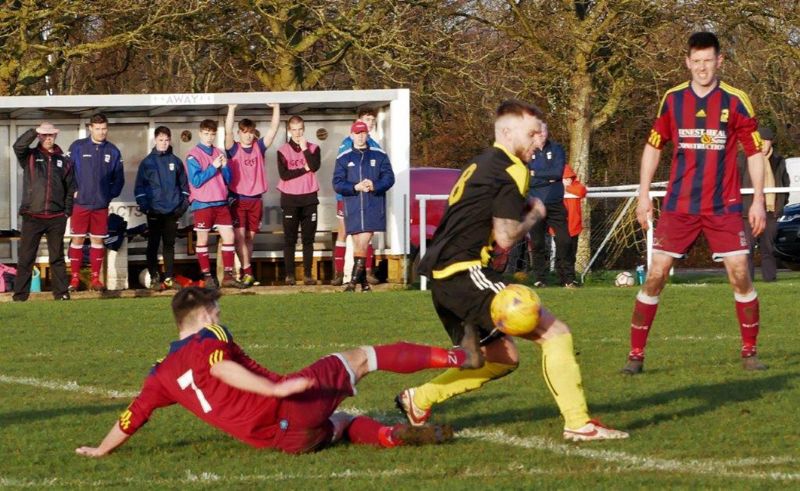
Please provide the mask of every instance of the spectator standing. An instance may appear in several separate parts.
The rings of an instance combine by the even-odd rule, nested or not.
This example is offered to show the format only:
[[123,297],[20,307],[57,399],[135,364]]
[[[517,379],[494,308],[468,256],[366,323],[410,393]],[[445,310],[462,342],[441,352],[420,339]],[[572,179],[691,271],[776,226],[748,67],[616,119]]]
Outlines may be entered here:
[[72,240],[69,251],[71,267],[70,291],[76,291],[80,286],[80,269],[83,258],[83,248],[87,234],[91,242],[90,255],[91,279],[89,289],[95,291],[105,291],[105,286],[100,279],[105,252],[103,240],[108,234],[108,209],[110,201],[120,195],[124,185],[123,158],[118,148],[107,140],[108,130],[108,118],[102,113],[97,113],[90,118],[88,129],[90,136],[73,142],[69,150],[69,156],[74,163],[76,191],[70,224]]
[[564,185],[562,180],[566,161],[565,153],[561,145],[548,139],[547,125],[543,123],[543,131],[535,137],[542,140],[541,149],[536,151],[532,159],[528,164],[531,178],[528,196],[540,199],[546,208],[546,219],[535,223],[530,233],[533,244],[533,268],[536,280],[534,285],[538,287],[546,287],[548,264],[545,244],[548,228],[554,229],[556,246],[555,257],[556,269],[561,285],[570,288],[576,287],[574,268],[570,270],[568,266],[567,252],[571,242],[567,226],[567,213],[564,204]]
[[302,233],[301,237],[303,252],[304,284],[309,285],[317,284],[312,275],[313,246],[317,228],[317,212],[319,183],[316,174],[321,165],[320,148],[315,144],[307,141],[304,135],[304,120],[299,116],[292,116],[288,122],[290,140],[278,149],[278,170],[280,178],[278,185],[281,195],[281,207],[283,211],[284,245],[284,260],[286,272],[285,283],[289,285],[295,285],[295,252],[299,228]]
[[[563,179],[562,181],[566,192],[577,197],[573,198],[564,198],[564,205],[567,212],[567,224],[569,239],[569,244],[566,251],[566,255],[565,259],[566,263],[565,267],[574,274],[579,236],[582,231],[582,201],[588,192],[586,186],[577,179],[577,176],[573,169],[567,164],[564,169]],[[566,288],[575,288],[578,284],[574,282],[565,284]]]
[[336,161],[333,177],[334,190],[343,196],[344,218],[346,233],[353,236],[354,254],[354,263],[350,282],[345,286],[345,291],[355,291],[356,285],[360,282],[362,291],[371,291],[365,272],[367,247],[375,231],[386,231],[385,193],[393,186],[395,179],[389,158],[381,148],[368,146],[369,128],[363,121],[355,121],[351,127],[351,135],[352,143],[350,148],[339,154]]
[[[13,148],[23,172],[23,196],[19,211],[22,218],[22,227],[16,278],[13,297],[13,301],[24,301],[28,299],[30,291],[33,266],[42,236],[46,235],[47,239],[49,263],[52,274],[52,295],[57,300],[69,300],[68,282],[64,258],[64,239],[67,218],[72,212],[74,190],[74,174],[72,161],[64,155],[61,149],[55,142],[59,129],[50,123],[44,121],[37,128],[26,131],[14,143]],[[29,147],[38,137],[38,145],[33,148]]]
[[189,183],[191,208],[194,221],[194,229],[197,234],[196,250],[198,262],[207,287],[217,288],[218,284],[211,272],[208,244],[209,234],[212,228],[216,228],[222,241],[221,250],[224,272],[222,287],[241,288],[241,284],[233,276],[235,247],[232,218],[228,204],[228,184],[231,180],[231,171],[224,153],[214,146],[217,133],[217,122],[206,118],[200,124],[199,143],[189,151],[185,164]]
[[[343,285],[345,256],[346,252],[346,235],[344,221],[344,216],[343,197],[337,193],[336,197],[337,201],[337,212],[338,226],[334,252],[334,268],[335,276],[331,284],[335,286],[339,286]],[[367,139],[367,143],[369,147],[381,149],[380,145],[373,137],[377,119],[377,113],[375,109],[371,108],[361,108],[357,114],[357,119],[365,123],[368,127],[369,135]],[[365,269],[367,282],[372,285],[378,284],[381,281],[373,274],[374,260],[374,250],[371,240],[367,247],[365,259],[366,261]],[[352,139],[349,134],[341,143],[337,152],[337,156],[352,147]]]
[[[756,243],[761,253],[761,273],[763,281],[768,282],[777,281],[777,262],[774,252],[774,246],[777,233],[777,218],[781,216],[787,200],[787,193],[765,193],[766,222],[764,231],[759,237],[754,237],[748,218],[747,212],[753,200],[752,195],[748,194],[742,196],[743,206],[744,229],[749,245],[748,265],[751,278],[755,278],[754,256]],[[762,125],[758,129],[762,139],[761,151],[766,161],[764,168],[764,188],[789,187],[790,181],[786,167],[785,158],[777,152],[774,145],[775,133],[773,129]],[[737,161],[742,181],[741,188],[751,188],[752,184],[746,165],[744,155],[740,153]]]
[[[148,229],[148,240],[146,253],[147,265],[151,280],[150,290],[161,290],[175,287],[174,274],[174,250],[178,221],[189,207],[189,189],[183,162],[173,154],[171,143],[171,130],[165,126],[158,126],[154,133],[154,146],[149,155],[140,163],[137,173],[134,192],[136,201],[140,211],[146,214]],[[158,255],[159,243],[163,241],[164,276],[160,277]]]
[[236,250],[241,266],[241,283],[245,288],[255,285],[251,261],[255,236],[260,229],[263,212],[262,196],[269,188],[265,165],[265,152],[272,143],[277,133],[280,120],[280,104],[267,104],[273,109],[270,127],[264,138],[257,138],[255,122],[244,117],[238,124],[239,141],[235,142],[233,136],[233,128],[236,104],[231,104],[228,109],[226,120],[225,144],[231,176],[229,188],[235,197],[231,209],[234,227]]

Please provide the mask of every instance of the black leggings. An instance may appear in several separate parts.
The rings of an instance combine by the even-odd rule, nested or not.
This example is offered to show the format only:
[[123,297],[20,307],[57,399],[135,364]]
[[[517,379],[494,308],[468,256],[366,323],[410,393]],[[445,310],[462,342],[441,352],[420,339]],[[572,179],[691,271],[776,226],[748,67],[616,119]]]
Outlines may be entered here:
[[158,255],[159,243],[163,238],[163,254],[165,270],[165,278],[172,278],[174,275],[174,251],[177,229],[177,219],[174,214],[164,214],[149,213],[147,216],[148,231],[149,233],[146,253],[147,261],[147,267],[153,282],[159,279],[159,270]]
[[294,260],[299,227],[301,229],[301,237],[303,248],[303,257],[304,277],[309,279],[312,275],[313,248],[317,227],[317,204],[302,206],[283,206],[284,251],[284,259],[287,276],[294,276],[295,264]]

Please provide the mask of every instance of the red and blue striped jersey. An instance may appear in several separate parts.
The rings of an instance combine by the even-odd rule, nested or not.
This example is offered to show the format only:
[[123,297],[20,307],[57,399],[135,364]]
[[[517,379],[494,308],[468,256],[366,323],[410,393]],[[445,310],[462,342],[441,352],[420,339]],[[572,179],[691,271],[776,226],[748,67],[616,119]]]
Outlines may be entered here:
[[742,201],[740,191],[740,177],[736,162],[737,143],[741,143],[748,157],[760,151],[761,143],[754,112],[748,97],[744,92],[720,81],[710,93],[703,97],[696,96],[688,81],[667,91],[663,97],[647,143],[659,150],[670,140],[673,144],[673,153],[667,192],[662,209],[666,211],[699,215],[718,215],[742,212]]

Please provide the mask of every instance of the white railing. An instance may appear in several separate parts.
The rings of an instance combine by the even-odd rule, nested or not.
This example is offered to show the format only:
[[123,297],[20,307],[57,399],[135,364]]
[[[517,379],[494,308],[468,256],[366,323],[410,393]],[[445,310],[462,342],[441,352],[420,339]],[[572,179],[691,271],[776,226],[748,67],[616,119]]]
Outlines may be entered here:
[[[638,195],[638,184],[606,187],[589,188],[586,198],[629,198],[626,208],[630,206]],[[426,252],[427,208],[427,201],[447,200],[449,195],[418,194],[415,199],[419,202],[419,256],[420,261]],[[589,269],[606,244],[610,239],[614,229],[625,213],[620,214],[601,244],[588,263],[582,277],[586,275]],[[653,226],[651,221],[646,236],[647,263],[649,268],[652,260]],[[783,193],[800,192],[800,187],[765,188],[764,193]],[[665,190],[650,190],[650,199],[663,197],[667,194]],[[420,275],[420,290],[427,290],[427,277]],[[753,194],[753,188],[742,188],[740,194]],[[652,183],[653,187],[665,187],[666,182]],[[565,192],[565,199],[576,199],[578,197]],[[408,240],[410,245],[410,236]],[[407,250],[411,249],[407,246]]]

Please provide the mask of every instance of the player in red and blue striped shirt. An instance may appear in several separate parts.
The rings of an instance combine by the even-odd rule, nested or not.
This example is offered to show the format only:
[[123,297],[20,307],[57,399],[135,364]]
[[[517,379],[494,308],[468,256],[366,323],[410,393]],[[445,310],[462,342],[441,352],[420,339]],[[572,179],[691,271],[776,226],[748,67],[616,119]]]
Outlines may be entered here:
[[763,231],[765,224],[763,185],[764,160],[760,150],[761,142],[753,109],[745,93],[719,80],[716,76],[723,60],[718,39],[711,32],[696,32],[689,37],[686,64],[691,74],[691,80],[668,90],[662,100],[642,157],[637,220],[646,231],[653,211],[649,191],[664,144],[672,141],[673,151],[668,188],[654,235],[654,253],[646,281],[636,299],[631,325],[631,349],[623,373],[636,374],[642,372],[646,341],[658,307],[659,297],[675,259],[683,257],[702,231],[716,260],[724,263],[733,288],[742,341],[741,354],[745,370],[762,370],[766,368],[756,357],[756,341],[759,329],[759,302],[749,274],[747,258],[749,248],[743,229],[739,174],[736,163],[738,144],[744,148],[754,189],[754,200],[748,214],[755,236]]

